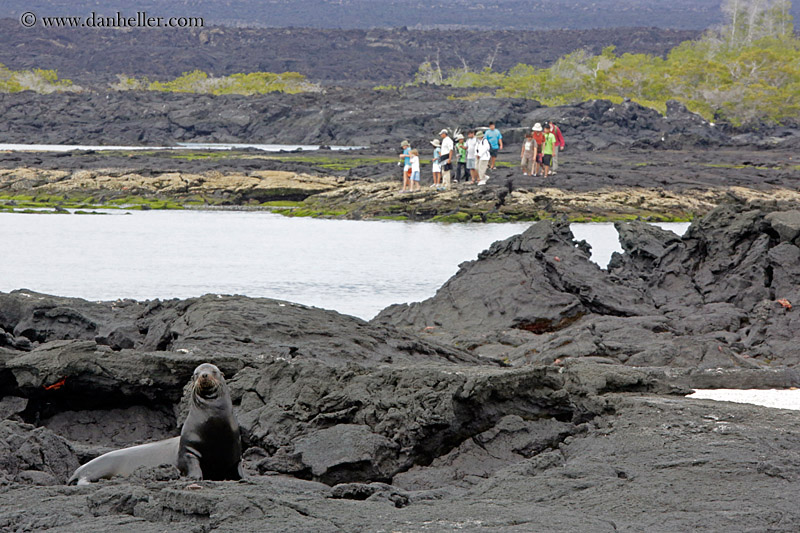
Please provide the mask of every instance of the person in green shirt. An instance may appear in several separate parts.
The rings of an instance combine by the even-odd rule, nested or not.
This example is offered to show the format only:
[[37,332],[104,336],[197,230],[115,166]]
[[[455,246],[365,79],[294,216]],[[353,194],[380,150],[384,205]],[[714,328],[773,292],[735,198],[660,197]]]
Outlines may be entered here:
[[548,177],[550,173],[550,168],[552,161],[554,148],[556,141],[556,137],[552,132],[550,124],[546,123],[544,130],[544,141],[542,151],[543,156],[542,159],[542,164],[544,168],[544,178]]
[[457,167],[455,179],[457,183],[462,180],[462,175],[465,182],[467,181],[469,174],[466,167],[467,157],[467,149],[464,138],[462,134],[458,134],[456,137],[457,141],[456,147],[457,157]]

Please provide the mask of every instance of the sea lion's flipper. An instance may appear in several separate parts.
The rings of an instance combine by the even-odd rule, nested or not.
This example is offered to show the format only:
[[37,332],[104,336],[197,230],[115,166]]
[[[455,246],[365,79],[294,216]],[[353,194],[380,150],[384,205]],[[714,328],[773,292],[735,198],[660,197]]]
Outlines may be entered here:
[[200,462],[200,453],[193,447],[184,445],[183,449],[179,450],[178,465],[181,475],[194,480],[203,480],[203,474]]

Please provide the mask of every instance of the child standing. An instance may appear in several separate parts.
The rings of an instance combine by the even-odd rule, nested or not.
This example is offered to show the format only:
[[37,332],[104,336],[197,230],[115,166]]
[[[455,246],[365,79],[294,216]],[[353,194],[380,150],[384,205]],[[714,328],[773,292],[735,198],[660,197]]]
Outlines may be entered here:
[[457,159],[456,182],[460,182],[463,176],[464,181],[467,181],[467,149],[463,135],[459,134],[456,138],[457,140],[456,148],[457,154]]
[[532,172],[535,155],[535,143],[532,132],[528,132],[523,143],[521,151],[521,167],[524,175],[527,175]]
[[433,152],[432,161],[432,167],[433,183],[430,187],[438,188],[441,184],[441,166],[440,161],[441,153],[440,144],[441,146],[440,140],[436,139],[430,142],[435,148]]
[[410,180],[411,192],[417,191],[421,189],[420,180],[420,162],[418,150],[415,149],[410,152],[411,175]]

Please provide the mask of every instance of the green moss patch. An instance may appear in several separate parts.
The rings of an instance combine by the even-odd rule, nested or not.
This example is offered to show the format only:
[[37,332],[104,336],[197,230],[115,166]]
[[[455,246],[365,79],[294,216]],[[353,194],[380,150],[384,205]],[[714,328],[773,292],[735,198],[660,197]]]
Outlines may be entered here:
[[409,220],[408,216],[402,215],[381,215],[373,217],[376,220],[384,220],[401,221],[405,221]]
[[303,205],[303,203],[297,201],[279,200],[274,201],[269,201],[261,203],[260,205],[265,207],[288,208],[295,208]]
[[466,222],[472,220],[472,214],[460,211],[459,212],[440,215],[435,216],[431,220],[435,222],[451,223],[458,222]]

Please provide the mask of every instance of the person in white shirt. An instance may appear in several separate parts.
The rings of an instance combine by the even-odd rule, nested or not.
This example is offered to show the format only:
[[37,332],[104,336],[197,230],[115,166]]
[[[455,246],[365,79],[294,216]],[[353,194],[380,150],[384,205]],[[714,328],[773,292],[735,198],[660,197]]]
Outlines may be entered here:
[[442,183],[444,189],[448,189],[451,184],[451,173],[454,153],[454,144],[452,139],[448,135],[447,129],[440,130],[440,136],[442,137],[441,146],[441,157]]
[[479,181],[479,185],[486,183],[486,173],[491,157],[491,145],[484,137],[484,133],[480,131],[476,133],[477,141],[476,149],[477,167]]
[[410,192],[417,191],[421,189],[420,180],[420,162],[418,150],[414,149],[410,153],[411,156],[410,161],[411,168],[410,187],[411,185]]
[[533,166],[537,153],[537,143],[534,141],[532,132],[527,132],[521,148],[521,153],[520,157],[521,161],[521,168],[523,172],[523,175],[533,174]]
[[467,169],[470,174],[471,180],[473,184],[478,182],[477,161],[476,152],[477,141],[474,130],[469,130],[466,144],[467,148]]
[[430,187],[437,188],[440,186],[441,178],[441,172],[440,157],[441,153],[440,146],[440,142],[437,138],[430,142],[434,147],[434,149],[431,162],[432,162],[432,169],[433,183]]

